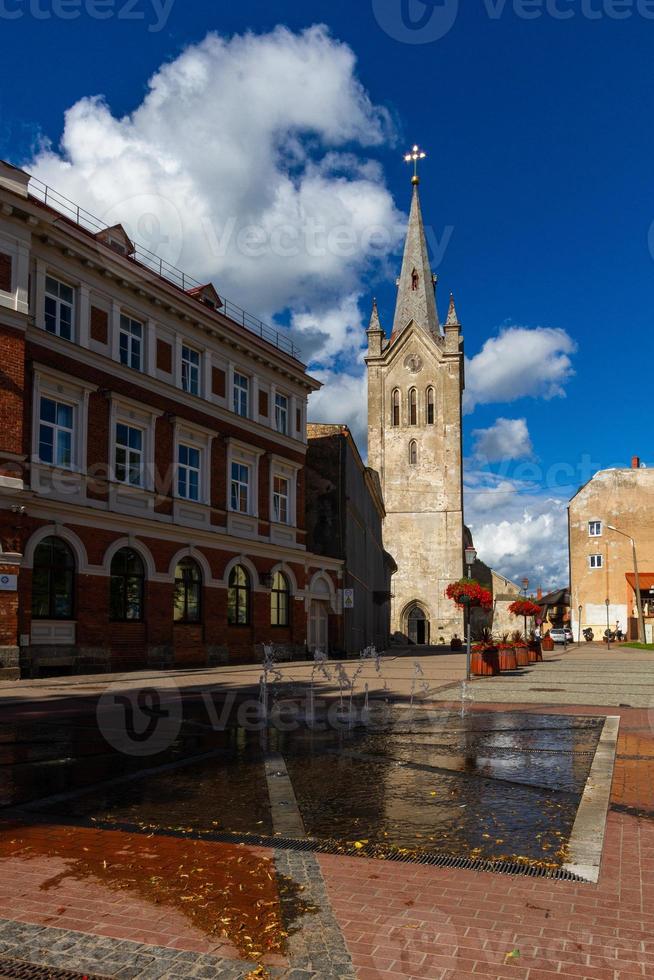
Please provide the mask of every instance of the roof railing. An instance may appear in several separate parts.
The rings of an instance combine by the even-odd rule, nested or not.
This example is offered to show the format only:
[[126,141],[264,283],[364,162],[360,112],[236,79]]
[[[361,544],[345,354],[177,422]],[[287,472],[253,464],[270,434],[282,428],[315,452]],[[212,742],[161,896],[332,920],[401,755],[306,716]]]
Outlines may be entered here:
[[[36,178],[30,177],[28,191],[31,196],[57,211],[80,227],[94,235],[110,227],[77,204]],[[300,349],[285,335],[220,295],[223,306],[215,310],[278,349],[298,360],[300,359]],[[171,283],[185,292],[204,285],[139,243],[133,242],[134,252],[130,259],[161,278]]]

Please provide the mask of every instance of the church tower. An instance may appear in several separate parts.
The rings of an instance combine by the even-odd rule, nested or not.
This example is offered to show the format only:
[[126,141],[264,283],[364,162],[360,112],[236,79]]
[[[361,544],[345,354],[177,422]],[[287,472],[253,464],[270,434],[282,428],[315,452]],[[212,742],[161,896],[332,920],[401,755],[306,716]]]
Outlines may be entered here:
[[[464,540],[462,482],[462,395],[464,384],[463,341],[453,298],[444,327],[440,326],[436,301],[436,279],[430,268],[419,196],[419,177],[414,169],[412,201],[391,337],[387,339],[374,302],[367,338],[369,463],[380,475],[387,514],[384,525],[384,544],[399,566],[393,580],[392,630],[404,633],[417,643],[438,643],[442,636],[448,643],[455,632],[462,637],[462,616],[444,593],[449,583],[462,577]],[[413,161],[421,158],[414,147]]]

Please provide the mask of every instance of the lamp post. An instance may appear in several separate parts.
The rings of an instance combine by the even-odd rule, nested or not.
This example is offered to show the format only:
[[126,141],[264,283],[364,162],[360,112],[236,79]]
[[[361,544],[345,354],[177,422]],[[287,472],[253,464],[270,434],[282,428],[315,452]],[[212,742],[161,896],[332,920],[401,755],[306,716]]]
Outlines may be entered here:
[[[471,628],[470,605],[469,600],[465,607],[466,611],[466,678],[469,682],[471,678]],[[472,568],[477,558],[477,551],[473,546],[465,547],[465,563],[467,567],[468,579],[472,579]]]
[[626,537],[631,542],[632,550],[635,584],[636,601],[639,625],[639,641],[644,644],[646,639],[642,599],[640,588],[639,573],[635,540],[630,535],[614,526],[607,524],[607,529]]
[[581,624],[582,610],[583,608],[581,604],[578,608],[578,644],[580,647],[581,641]]
[[609,611],[610,605],[610,601],[608,596],[605,601],[606,609],[606,615],[607,629],[606,633],[607,645],[607,652],[610,648],[611,637],[610,624]]

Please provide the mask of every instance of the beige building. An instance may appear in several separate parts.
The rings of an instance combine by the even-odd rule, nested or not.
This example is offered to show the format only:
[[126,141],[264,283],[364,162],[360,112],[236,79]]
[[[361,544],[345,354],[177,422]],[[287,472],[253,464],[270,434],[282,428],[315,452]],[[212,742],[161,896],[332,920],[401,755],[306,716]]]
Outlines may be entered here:
[[461,398],[464,384],[463,341],[453,299],[444,328],[439,323],[435,294],[436,278],[430,269],[418,191],[418,177],[414,177],[411,209],[391,337],[386,337],[375,304],[367,334],[369,463],[380,475],[387,515],[384,524],[384,545],[397,561],[398,570],[393,579],[392,631],[403,633],[416,643],[436,643],[462,631],[462,617],[444,594],[446,586],[463,575],[462,426]]
[[638,639],[638,623],[632,538],[635,542],[647,640],[651,643],[654,624],[654,471],[641,467],[640,460],[635,456],[631,468],[603,470],[597,473],[572,499],[569,506],[569,536],[571,587],[571,617],[575,640],[580,628],[592,627],[596,639],[602,636],[608,623],[613,630],[617,624],[634,639]]

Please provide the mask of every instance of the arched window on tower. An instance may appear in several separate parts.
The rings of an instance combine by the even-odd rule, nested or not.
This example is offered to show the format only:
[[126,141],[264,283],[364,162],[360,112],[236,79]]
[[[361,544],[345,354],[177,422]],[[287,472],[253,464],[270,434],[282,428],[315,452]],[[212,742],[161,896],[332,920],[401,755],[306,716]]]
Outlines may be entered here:
[[417,390],[413,387],[409,393],[409,425],[417,425]]
[[409,445],[409,465],[416,465],[418,461],[418,451],[417,442],[414,440],[412,440]]
[[427,390],[427,424],[434,424],[435,418],[435,395],[433,387],[429,387]]
[[395,389],[392,394],[392,424],[395,428],[400,425],[400,393],[398,389]]

